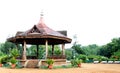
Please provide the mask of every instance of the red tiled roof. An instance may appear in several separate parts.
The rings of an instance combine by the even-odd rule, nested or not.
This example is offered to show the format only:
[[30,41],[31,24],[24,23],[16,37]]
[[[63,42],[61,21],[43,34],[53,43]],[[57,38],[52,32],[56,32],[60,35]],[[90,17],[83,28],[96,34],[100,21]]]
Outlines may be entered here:
[[[64,35],[59,32],[53,30],[47,26],[45,24],[43,21],[43,17],[41,17],[41,18],[37,25],[34,25],[31,29],[24,32],[18,32],[15,37],[13,37],[10,39],[7,40],[13,42],[14,39],[14,42],[19,42],[20,44],[20,40],[22,42],[21,40],[26,39],[26,41],[27,39],[29,44],[30,42],[28,41],[33,41],[35,42],[31,43],[33,42],[30,43],[32,44],[37,42],[35,41],[33,39],[38,39],[40,40],[41,38],[42,40],[45,39],[49,39],[50,40],[50,42],[54,43],[59,44],[63,42],[66,43],[70,43],[71,41],[71,39]],[[50,39],[54,39],[54,42],[51,40]],[[29,38],[33,38],[31,39]]]

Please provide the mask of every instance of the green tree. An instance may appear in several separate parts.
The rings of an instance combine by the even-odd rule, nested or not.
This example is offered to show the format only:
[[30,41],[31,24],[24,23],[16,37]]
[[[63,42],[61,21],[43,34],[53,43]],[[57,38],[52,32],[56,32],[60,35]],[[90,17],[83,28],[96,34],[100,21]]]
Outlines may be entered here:
[[38,58],[41,59],[45,58],[45,46],[43,45],[39,45],[39,50],[38,54],[39,54]]
[[101,47],[100,51],[99,49],[99,54],[103,56],[105,56],[109,58],[115,53],[113,52],[118,52],[116,51],[120,50],[120,44],[119,46],[120,42],[120,38],[114,38],[111,40],[112,41],[107,44]]
[[[27,56],[33,56],[37,57],[37,46],[35,45],[33,45],[28,48],[27,49]],[[44,58],[45,54],[45,46],[43,45],[39,45],[38,48],[38,55],[39,53],[38,58],[40,59]]]
[[112,57],[117,60],[120,60],[120,50],[116,51],[118,52],[114,52],[114,54],[110,57]]
[[106,45],[102,46],[101,45],[100,51],[99,49],[98,54],[102,56],[109,57],[111,56],[111,49],[108,49],[108,46]]
[[76,53],[81,54],[85,54],[85,53],[81,47],[81,45],[79,44],[74,44],[72,47],[73,51],[74,49]]
[[16,48],[16,45],[14,43],[8,42],[6,41],[5,43],[1,43],[0,45],[0,49],[3,53],[8,54],[9,54],[9,50],[14,49],[12,48]]
[[55,45],[55,47],[54,54],[57,55],[61,55],[62,52],[59,46],[57,45]]
[[[27,49],[27,55],[30,56],[37,56],[37,46],[35,45],[33,45],[28,48]],[[39,47],[38,54],[39,54],[38,58],[43,59],[41,58],[45,58],[45,45],[39,45]],[[54,48],[54,55],[61,55],[61,50],[59,46],[57,45],[55,45]],[[52,54],[52,49],[50,45],[48,47],[48,55],[51,56]]]
[[67,60],[71,60],[73,56],[72,51],[71,49],[67,49],[66,48],[65,53]]
[[95,45],[97,44],[91,44],[93,45],[83,46],[82,48],[86,55],[98,55],[98,53],[100,46]]
[[27,56],[36,56],[36,51],[37,53],[36,46],[37,45],[33,45],[28,48],[27,49]]

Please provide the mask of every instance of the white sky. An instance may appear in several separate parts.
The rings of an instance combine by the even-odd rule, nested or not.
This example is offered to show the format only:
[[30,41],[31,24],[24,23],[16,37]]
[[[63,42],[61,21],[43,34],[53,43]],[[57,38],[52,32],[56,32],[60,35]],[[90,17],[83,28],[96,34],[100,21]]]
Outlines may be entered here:
[[46,24],[46,25],[55,30],[67,30],[68,32],[68,37],[73,38],[73,37],[76,33],[78,40],[78,42],[83,45],[94,44],[102,45],[107,43],[111,41],[111,39],[116,37],[120,37],[120,0],[0,0],[0,42],[4,42],[8,36],[12,36],[13,35],[18,31],[24,31],[29,29],[33,27],[34,24],[38,23],[38,22],[40,18],[40,13],[42,9],[44,13],[44,20]]

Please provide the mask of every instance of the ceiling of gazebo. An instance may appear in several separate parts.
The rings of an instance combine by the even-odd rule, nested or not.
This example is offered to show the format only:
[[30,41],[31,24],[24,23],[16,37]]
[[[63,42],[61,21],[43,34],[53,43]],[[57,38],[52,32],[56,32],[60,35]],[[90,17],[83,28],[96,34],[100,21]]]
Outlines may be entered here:
[[17,32],[15,36],[16,37],[11,37],[7,39],[9,41],[15,43],[23,43],[23,41],[26,41],[27,44],[45,44],[45,41],[48,40],[48,44],[58,44],[67,43],[71,43],[72,40],[63,34],[60,33],[60,32],[52,30],[52,29],[45,25],[44,21],[43,23],[43,18],[42,16],[38,24],[33,26],[31,29],[24,32]]

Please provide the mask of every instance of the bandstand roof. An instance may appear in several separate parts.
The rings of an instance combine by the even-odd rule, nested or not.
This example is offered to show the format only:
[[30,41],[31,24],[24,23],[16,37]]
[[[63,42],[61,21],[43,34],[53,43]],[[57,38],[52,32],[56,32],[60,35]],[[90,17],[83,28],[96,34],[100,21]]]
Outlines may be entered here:
[[[67,34],[66,31],[58,31],[60,32],[56,31],[55,31],[44,24],[46,23],[43,22],[43,18],[41,15],[40,22],[39,20],[38,24],[35,25],[30,29],[24,32],[17,32],[15,36],[13,37],[8,38],[7,41],[11,42],[16,43],[22,44],[24,40],[25,41],[26,41],[27,44],[45,44],[45,41],[48,40],[48,44],[58,44],[67,43],[71,43],[72,39],[69,38],[65,35],[63,35],[66,34]],[[61,34],[63,33],[65,33],[63,34]]]

